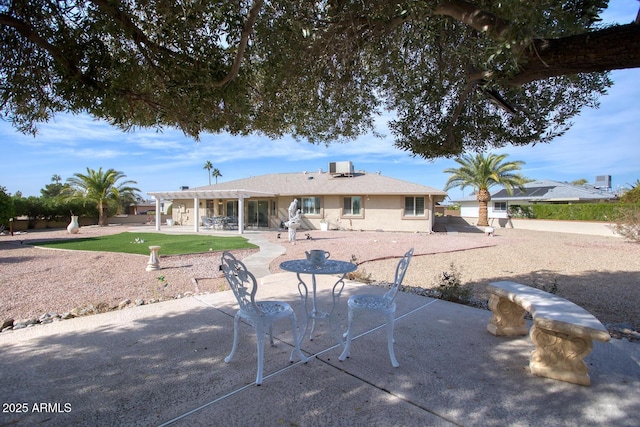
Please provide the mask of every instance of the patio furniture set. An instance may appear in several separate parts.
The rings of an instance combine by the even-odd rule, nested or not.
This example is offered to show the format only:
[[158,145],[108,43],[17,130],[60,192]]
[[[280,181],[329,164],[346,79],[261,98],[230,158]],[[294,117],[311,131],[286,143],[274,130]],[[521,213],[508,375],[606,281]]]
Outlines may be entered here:
[[[355,295],[349,298],[348,304],[349,312],[348,317],[349,321],[347,332],[340,334],[335,327],[334,310],[345,285],[344,278],[347,273],[356,270],[357,266],[350,262],[328,259],[328,252],[315,250],[307,254],[307,259],[286,261],[281,264],[282,269],[296,273],[298,280],[298,290],[305,309],[305,324],[304,333],[298,334],[297,317],[290,304],[283,301],[260,301],[256,299],[258,283],[254,275],[248,271],[245,265],[228,252],[223,252],[221,268],[239,304],[239,309],[234,318],[234,339],[231,353],[225,358],[225,362],[230,362],[236,353],[238,341],[238,323],[242,319],[252,325],[257,335],[257,366],[256,385],[262,384],[264,345],[265,333],[269,334],[271,344],[273,345],[272,325],[274,321],[284,318],[289,318],[292,324],[294,347],[290,356],[290,361],[294,362],[296,354],[304,363],[309,359],[302,352],[300,347],[303,339],[308,333],[312,341],[316,319],[328,319],[333,337],[345,348],[339,358],[343,362],[348,355],[352,338],[351,328],[357,312],[367,310],[384,314],[387,322],[389,356],[394,367],[399,366],[393,350],[393,330],[395,310],[395,297],[413,253],[413,248],[403,256],[398,265],[394,282],[388,292],[381,296],[367,295]],[[316,276],[319,275],[337,275],[338,279],[332,289],[332,304],[329,313],[318,310]],[[311,306],[309,309],[309,288],[302,275],[311,275]]]
[[[357,266],[350,262],[329,259],[330,254],[322,250],[314,250],[306,253],[306,259],[284,261],[279,265],[283,270],[296,273],[298,291],[304,307],[305,325],[303,334],[298,332],[297,317],[290,304],[282,301],[261,301],[256,299],[258,288],[257,280],[247,269],[245,265],[228,252],[223,252],[221,268],[239,304],[234,323],[234,338],[231,353],[225,358],[225,362],[230,362],[236,353],[238,341],[238,323],[242,319],[252,325],[257,335],[257,366],[256,385],[262,384],[265,333],[269,334],[273,346],[272,326],[274,321],[288,317],[292,324],[294,348],[291,352],[290,361],[294,361],[296,356],[303,362],[310,360],[302,353],[301,345],[306,334],[312,341],[317,319],[328,319],[332,336],[343,349],[338,359],[342,362],[350,356],[353,326],[358,314],[365,312],[378,313],[384,317],[387,331],[387,347],[392,366],[400,367],[394,352],[394,329],[397,293],[402,283],[413,254],[412,248],[401,257],[396,267],[394,282],[388,291],[381,295],[374,294],[352,295],[347,302],[348,312],[346,332],[342,333],[335,323],[335,308],[344,288],[346,274],[356,270]],[[493,314],[487,326],[488,333],[498,336],[525,335],[529,329],[525,323],[524,315],[528,312],[532,315],[533,324],[529,332],[535,347],[530,360],[530,370],[532,374],[586,386],[590,385],[588,368],[583,359],[591,352],[593,339],[605,342],[611,338],[605,327],[592,315],[582,308],[569,301],[532,287],[510,282],[496,282],[486,286],[490,296],[489,306]],[[316,275],[333,275],[339,277],[331,289],[332,304],[328,312],[319,310],[317,302]],[[310,275],[311,299],[308,281]]]
[[212,217],[202,216],[201,219],[202,226],[206,229],[223,230],[237,230],[238,226],[238,221],[237,217],[221,217],[223,216],[216,217]]

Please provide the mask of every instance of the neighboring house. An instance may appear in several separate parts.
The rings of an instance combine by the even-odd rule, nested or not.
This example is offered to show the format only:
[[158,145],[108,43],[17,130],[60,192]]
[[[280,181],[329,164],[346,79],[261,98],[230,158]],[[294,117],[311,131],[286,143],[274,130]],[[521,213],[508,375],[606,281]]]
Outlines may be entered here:
[[294,200],[298,200],[298,207],[302,213],[301,229],[309,229],[380,230],[390,231],[429,232],[433,229],[435,205],[446,198],[446,192],[429,187],[384,176],[379,173],[370,173],[354,170],[351,162],[331,162],[328,171],[271,174],[178,191],[150,192],[157,202],[173,200],[173,220],[175,224],[193,225],[196,232],[202,223],[202,217],[221,217],[238,226],[240,234],[245,228],[260,229],[278,229],[289,219],[288,208]]
[[[155,214],[156,210],[156,200],[141,200],[136,203],[132,203],[129,207],[126,213],[133,215],[138,215]],[[162,202],[160,204],[160,210],[163,214],[167,214],[167,207],[171,204]]]
[[[597,203],[615,199],[616,195],[611,192],[603,191],[593,186],[585,185],[575,185],[567,183],[548,180],[541,180],[524,184],[524,191],[515,188],[512,195],[508,194],[506,190],[502,189],[491,195],[491,200],[488,205],[488,217],[502,219],[507,218],[509,208],[513,206],[521,206],[544,203],[552,204]],[[467,218],[478,218],[479,203],[473,195],[460,201],[460,216]]]

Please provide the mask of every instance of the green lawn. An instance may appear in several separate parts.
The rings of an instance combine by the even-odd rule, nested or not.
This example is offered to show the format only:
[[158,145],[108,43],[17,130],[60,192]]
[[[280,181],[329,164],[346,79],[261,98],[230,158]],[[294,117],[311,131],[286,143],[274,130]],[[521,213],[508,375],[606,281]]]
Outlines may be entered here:
[[251,249],[257,248],[257,246],[249,243],[245,238],[238,236],[225,237],[204,235],[172,235],[156,233],[140,233],[124,232],[119,234],[96,237],[59,240],[40,242],[36,244],[38,246],[61,249],[94,251],[115,252],[138,254],[150,254],[149,246],[161,246],[160,255],[171,255],[197,253],[228,250]]

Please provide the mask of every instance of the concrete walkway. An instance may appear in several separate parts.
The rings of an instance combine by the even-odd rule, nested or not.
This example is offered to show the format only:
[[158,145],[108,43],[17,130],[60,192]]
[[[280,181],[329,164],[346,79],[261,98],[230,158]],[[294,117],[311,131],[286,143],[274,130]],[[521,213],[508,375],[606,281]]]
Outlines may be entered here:
[[[306,363],[288,361],[292,345],[291,325],[284,320],[274,328],[277,346],[265,348],[265,380],[259,388],[253,383],[256,372],[255,338],[249,325],[243,325],[238,353],[230,363],[223,362],[231,348],[233,319],[237,306],[231,292],[222,292],[96,315],[0,334],[0,426],[58,426],[81,425],[104,426],[216,425],[235,426],[379,426],[398,425],[459,426],[640,426],[640,355],[637,344],[615,339],[608,343],[596,343],[587,359],[593,386],[584,387],[531,375],[528,370],[529,354],[534,349],[528,337],[502,338],[486,333],[489,311],[405,293],[399,293],[395,348],[400,367],[392,368],[386,349],[386,336],[379,319],[365,316],[360,319],[350,358],[343,362],[337,360],[342,348],[332,339],[327,322],[319,322],[312,342],[306,337],[301,347],[312,359]],[[290,301],[301,320],[305,319],[297,292],[295,274],[264,275],[261,296]],[[335,311],[338,325],[346,322],[346,298],[355,293],[383,291],[379,288],[349,281]],[[330,307],[330,288],[336,278],[324,277],[317,284],[320,307]],[[268,264],[266,252],[250,261]],[[258,276],[262,275],[257,264],[251,264]]]
[[269,264],[276,258],[286,252],[286,248],[281,244],[270,242],[266,234],[262,233],[251,233],[244,235],[249,242],[260,247],[260,251],[243,259],[243,261],[249,270],[259,279],[270,275]]

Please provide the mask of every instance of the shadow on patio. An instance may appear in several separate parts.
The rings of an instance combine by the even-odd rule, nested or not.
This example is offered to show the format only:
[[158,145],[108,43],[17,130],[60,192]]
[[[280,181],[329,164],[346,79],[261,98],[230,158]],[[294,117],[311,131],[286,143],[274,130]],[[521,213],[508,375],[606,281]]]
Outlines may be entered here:
[[[587,358],[593,386],[584,387],[530,375],[528,370],[529,354],[533,347],[528,337],[504,338],[491,336],[485,329],[491,312],[410,294],[399,293],[395,350],[401,367],[393,369],[389,360],[383,327],[354,340],[350,358],[339,363],[340,347],[332,340],[327,323],[319,323],[313,342],[306,337],[302,345],[304,353],[316,355],[307,363],[288,363],[292,337],[287,320],[276,325],[277,347],[265,349],[265,378],[261,387],[254,386],[256,363],[255,339],[251,328],[244,324],[237,356],[228,364],[222,361],[231,349],[235,300],[230,292],[221,292],[70,320],[0,335],[0,394],[4,409],[0,416],[0,425],[214,425],[453,425],[478,426],[529,425],[596,425],[635,426],[639,424],[640,365],[616,343],[594,343],[594,352]],[[286,273],[271,276],[261,288],[261,298],[279,298],[292,303],[301,321],[304,317],[295,286],[295,275]],[[340,324],[345,325],[347,297],[369,286],[349,281],[336,311]],[[379,318],[362,316],[357,333],[376,328]],[[319,301],[329,305],[329,281],[319,280]],[[8,403],[26,403],[21,413]]]

